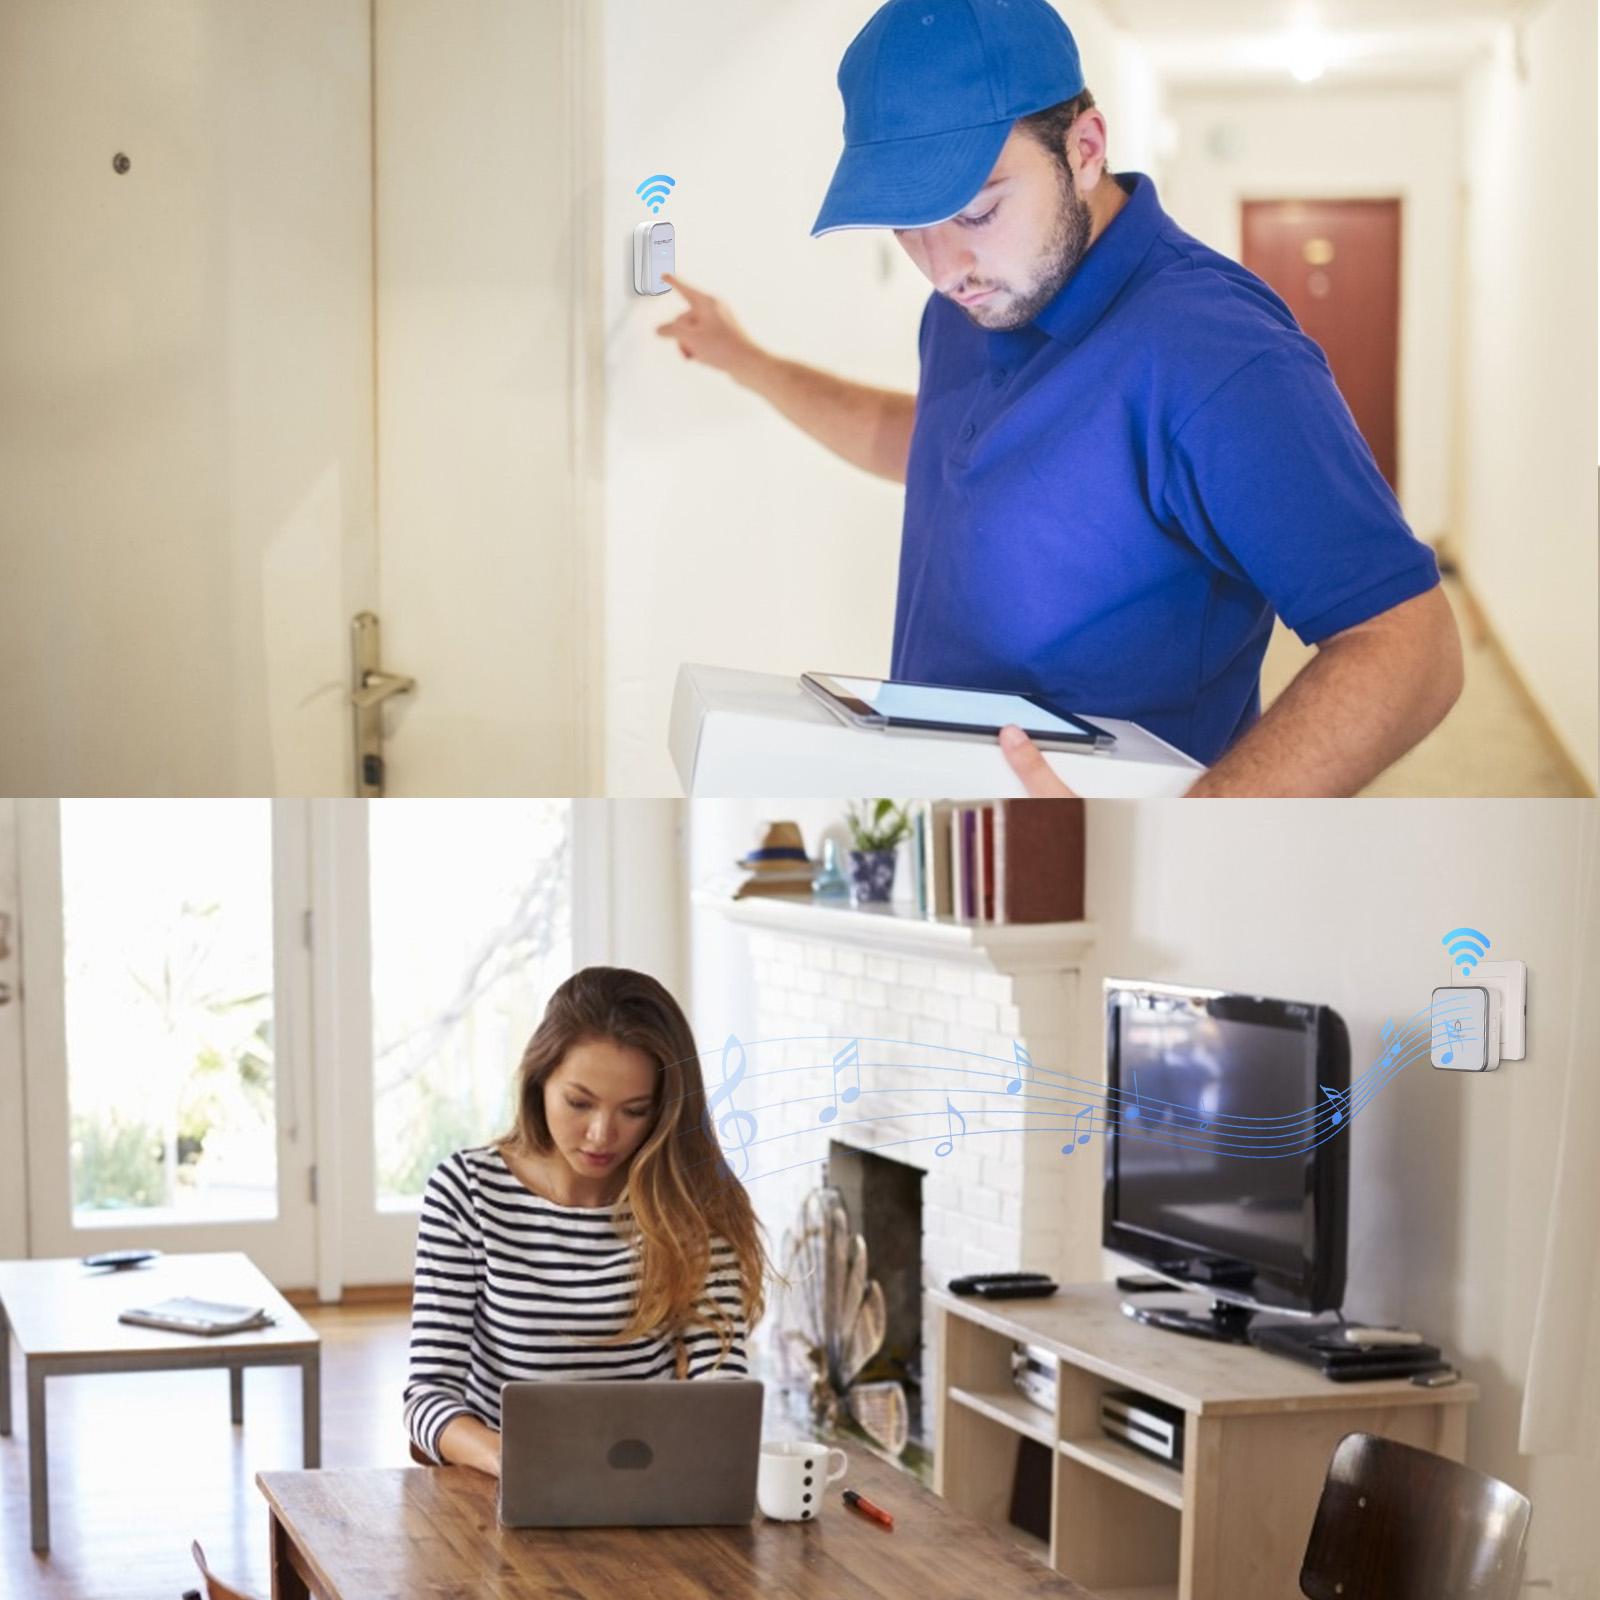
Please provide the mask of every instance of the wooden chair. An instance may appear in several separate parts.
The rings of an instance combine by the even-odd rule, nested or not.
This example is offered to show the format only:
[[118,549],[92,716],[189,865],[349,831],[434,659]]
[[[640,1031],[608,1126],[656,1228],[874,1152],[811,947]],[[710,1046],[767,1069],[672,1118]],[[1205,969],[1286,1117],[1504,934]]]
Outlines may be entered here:
[[1326,1478],[1300,1575],[1301,1592],[1311,1600],[1513,1600],[1518,1593],[1531,1506],[1524,1496],[1498,1480],[1421,1449],[1370,1434],[1351,1433],[1338,1444]]
[[191,1544],[191,1551],[205,1584],[205,1600],[254,1600],[250,1595],[229,1586],[216,1577],[209,1568],[201,1545],[196,1541]]

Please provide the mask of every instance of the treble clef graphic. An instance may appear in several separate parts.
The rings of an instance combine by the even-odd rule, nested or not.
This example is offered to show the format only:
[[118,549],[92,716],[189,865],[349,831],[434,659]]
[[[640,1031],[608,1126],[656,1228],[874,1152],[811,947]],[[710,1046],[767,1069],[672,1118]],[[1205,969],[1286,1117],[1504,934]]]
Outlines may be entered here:
[[[736,1109],[731,1098],[744,1077],[746,1058],[744,1047],[736,1035],[730,1033],[724,1046],[722,1062],[723,1081],[708,1097],[706,1108],[706,1128],[710,1134],[714,1122],[723,1139],[732,1141],[741,1158],[740,1170],[732,1176],[743,1178],[748,1170],[749,1160],[748,1147],[755,1139],[758,1129],[757,1117],[751,1112]],[[716,1109],[720,1102],[727,1102],[720,1119],[716,1119]]]

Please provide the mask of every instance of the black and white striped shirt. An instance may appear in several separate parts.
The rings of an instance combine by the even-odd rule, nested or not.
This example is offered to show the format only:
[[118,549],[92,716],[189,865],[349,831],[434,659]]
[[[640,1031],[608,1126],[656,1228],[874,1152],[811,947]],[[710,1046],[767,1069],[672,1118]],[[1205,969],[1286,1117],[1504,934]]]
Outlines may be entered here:
[[[616,1207],[567,1207],[535,1195],[516,1178],[496,1149],[484,1147],[461,1150],[439,1163],[425,1188],[419,1222],[408,1380],[404,1393],[405,1420],[412,1441],[436,1461],[439,1434],[452,1419],[465,1413],[499,1429],[501,1383],[511,1379],[671,1378],[675,1371],[674,1345],[659,1334],[616,1344],[589,1346],[584,1341],[618,1333],[631,1313],[637,1290],[637,1245],[625,1244],[615,1228]],[[717,1364],[721,1348],[715,1325],[697,1321],[685,1333],[688,1378],[748,1376],[743,1310],[736,1254],[725,1240],[714,1236],[706,1293],[731,1319],[735,1336],[726,1358]]]

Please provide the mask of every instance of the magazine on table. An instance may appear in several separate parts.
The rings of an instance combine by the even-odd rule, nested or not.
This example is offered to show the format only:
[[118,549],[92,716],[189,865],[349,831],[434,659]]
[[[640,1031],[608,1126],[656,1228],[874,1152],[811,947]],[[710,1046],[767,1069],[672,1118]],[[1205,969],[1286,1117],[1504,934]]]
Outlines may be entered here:
[[129,1308],[120,1313],[118,1321],[129,1324],[207,1336],[246,1331],[271,1325],[275,1319],[262,1307],[210,1301],[185,1296],[170,1298],[146,1307]]

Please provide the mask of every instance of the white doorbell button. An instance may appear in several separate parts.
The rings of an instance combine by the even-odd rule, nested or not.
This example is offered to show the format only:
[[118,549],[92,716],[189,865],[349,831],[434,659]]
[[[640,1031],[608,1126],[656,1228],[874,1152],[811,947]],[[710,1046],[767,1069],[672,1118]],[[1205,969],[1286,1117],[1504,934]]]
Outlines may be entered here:
[[655,221],[639,223],[634,231],[634,286],[636,293],[643,295],[660,295],[671,291],[671,286],[663,281],[663,274],[676,272],[675,259],[675,232],[672,222]]
[[1498,1007],[1493,992],[1482,986],[1450,986],[1433,989],[1432,993],[1430,1057],[1433,1067],[1459,1071],[1485,1071],[1498,1065]]

